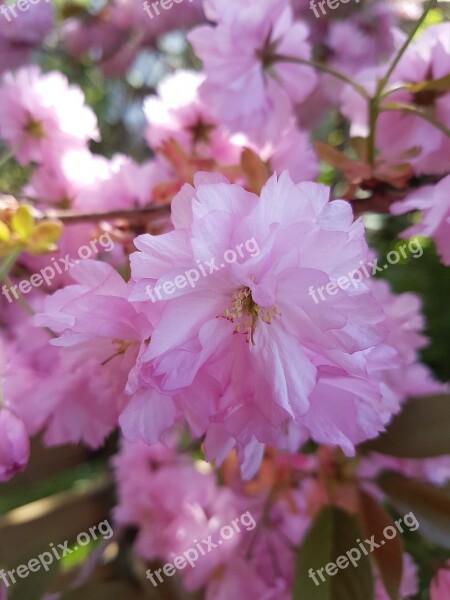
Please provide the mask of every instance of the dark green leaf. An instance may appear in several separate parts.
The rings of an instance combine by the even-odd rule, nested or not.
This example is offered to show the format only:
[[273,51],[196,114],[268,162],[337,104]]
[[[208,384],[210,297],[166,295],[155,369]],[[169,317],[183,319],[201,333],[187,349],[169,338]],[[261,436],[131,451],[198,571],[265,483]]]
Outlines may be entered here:
[[[361,535],[356,518],[342,510],[332,507],[326,507],[317,517],[313,523],[299,551],[297,562],[293,593],[293,600],[373,600],[374,594],[374,585],[371,567],[368,557],[359,551],[361,557],[357,563],[357,569],[350,563],[345,569],[333,569],[330,564],[335,563],[338,558],[346,556],[347,552],[358,548],[357,540]],[[327,564],[330,572],[338,571],[333,575],[328,575],[326,571]],[[313,573],[318,585],[314,581],[310,573]]]
[[[396,536],[387,543],[374,550],[372,555],[377,565],[385,589],[391,600],[398,600],[399,595],[403,569],[403,550],[400,536]],[[393,520],[372,496],[361,490],[359,495],[360,505],[360,521],[363,534],[365,538],[369,538],[375,534],[375,540],[384,540],[384,529],[389,526],[394,526]]]
[[446,548],[450,548],[450,490],[443,488],[439,488],[427,483],[415,480],[411,480],[397,473],[385,473],[377,480],[380,487],[390,499],[400,513],[405,514],[412,512],[419,523],[419,532],[434,542]]
[[404,458],[420,459],[446,455],[450,455],[450,395],[446,394],[427,397],[415,398],[406,403],[401,413],[395,417],[388,427],[386,432],[376,439],[368,442],[361,446],[362,451],[374,451],[382,454]]

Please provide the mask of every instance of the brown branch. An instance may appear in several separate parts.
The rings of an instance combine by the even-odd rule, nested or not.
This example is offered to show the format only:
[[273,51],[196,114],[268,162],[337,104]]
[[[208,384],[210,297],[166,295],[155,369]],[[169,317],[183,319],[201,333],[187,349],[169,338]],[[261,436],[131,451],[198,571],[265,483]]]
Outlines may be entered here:
[[159,206],[155,206],[125,210],[108,211],[91,213],[79,213],[69,210],[64,210],[60,211],[54,210],[50,210],[44,213],[45,218],[50,219],[57,219],[64,223],[77,223],[93,221],[120,219],[126,219],[130,220],[134,218],[138,218],[147,215],[155,215],[167,213],[170,213],[170,205],[163,205]]

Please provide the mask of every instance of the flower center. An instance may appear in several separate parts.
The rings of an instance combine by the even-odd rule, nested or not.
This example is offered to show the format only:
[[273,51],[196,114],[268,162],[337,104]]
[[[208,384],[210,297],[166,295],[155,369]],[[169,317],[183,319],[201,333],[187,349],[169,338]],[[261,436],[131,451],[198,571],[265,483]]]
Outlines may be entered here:
[[198,144],[202,142],[208,143],[210,140],[210,135],[215,128],[215,125],[206,122],[199,118],[197,122],[188,128],[193,137],[193,141],[194,145]]
[[30,135],[32,137],[38,140],[42,140],[45,136],[42,124],[40,122],[31,118],[25,127],[25,129],[26,133]]
[[280,315],[276,307],[264,308],[255,303],[252,297],[251,291],[247,286],[238,290],[233,294],[231,303],[221,316],[236,325],[232,334],[245,334],[247,343],[251,342],[255,346],[254,336],[259,320],[267,324],[271,324],[276,317]]

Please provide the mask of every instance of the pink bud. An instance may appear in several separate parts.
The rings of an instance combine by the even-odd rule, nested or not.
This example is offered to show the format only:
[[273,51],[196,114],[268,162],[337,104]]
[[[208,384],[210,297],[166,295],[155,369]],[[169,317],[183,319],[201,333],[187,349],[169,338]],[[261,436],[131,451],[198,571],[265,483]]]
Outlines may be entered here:
[[446,564],[446,568],[438,570],[435,576],[432,581],[430,591],[430,600],[444,600],[450,598],[450,561]]
[[0,410],[0,481],[7,481],[17,473],[24,469],[28,462],[29,456],[29,440],[23,423],[10,410],[5,408]]

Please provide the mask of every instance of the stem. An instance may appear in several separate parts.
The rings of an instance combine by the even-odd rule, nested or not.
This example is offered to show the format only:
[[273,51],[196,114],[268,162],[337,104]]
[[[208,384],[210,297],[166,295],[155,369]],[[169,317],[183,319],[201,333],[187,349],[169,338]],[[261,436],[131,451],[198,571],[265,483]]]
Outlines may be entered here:
[[377,97],[381,96],[392,74],[395,69],[409,46],[415,35],[425,20],[429,12],[433,6],[436,2],[436,0],[429,0],[421,17],[416,23],[402,46],[393,61],[388,70],[386,74],[380,81],[378,85]]
[[[368,144],[368,162],[373,167],[375,162],[376,150],[376,128],[379,115],[381,111],[385,110],[385,107],[380,106],[380,102],[383,97],[383,93],[387,85],[392,74],[409,46],[415,35],[425,20],[431,8],[435,4],[436,0],[429,0],[421,17],[416,23],[388,69],[384,77],[378,82],[375,96],[369,99],[369,126],[370,130]],[[437,126],[442,130],[442,126],[433,119],[431,120],[420,113],[418,115],[428,120]],[[407,111],[412,113],[412,110]]]
[[364,87],[358,84],[344,74],[322,63],[284,55],[275,55],[272,57],[274,62],[283,62],[295,64],[299,64],[311,67],[328,74],[350,85],[363,97],[368,100],[369,96]]
[[369,113],[369,124],[370,130],[368,142],[368,151],[367,158],[369,165],[373,167],[375,163],[376,149],[376,126],[379,114],[379,97],[370,98],[368,107]]
[[0,168],[5,164],[13,157],[14,153],[14,152],[12,149],[8,151],[0,158]]
[[[29,315],[34,316],[36,313],[32,307],[25,299],[20,291],[16,285],[16,289],[18,296],[18,301],[20,305]],[[10,289],[14,286],[13,282],[8,275],[7,275],[4,280]]]
[[447,136],[450,137],[450,130],[432,116],[426,113],[419,110],[413,106],[406,104],[397,103],[393,104],[386,104],[381,106],[380,111],[393,111],[406,112],[414,115],[426,121],[431,124],[437,128]]
[[65,211],[48,211],[45,216],[47,219],[57,219],[64,223],[76,223],[88,221],[110,220],[112,219],[138,217],[147,215],[170,212],[170,205],[163,205],[156,207],[148,207],[125,210],[110,211],[90,213],[77,213],[69,210]]
[[5,280],[11,270],[14,266],[22,250],[20,249],[15,249],[8,255],[0,267],[0,281]]

